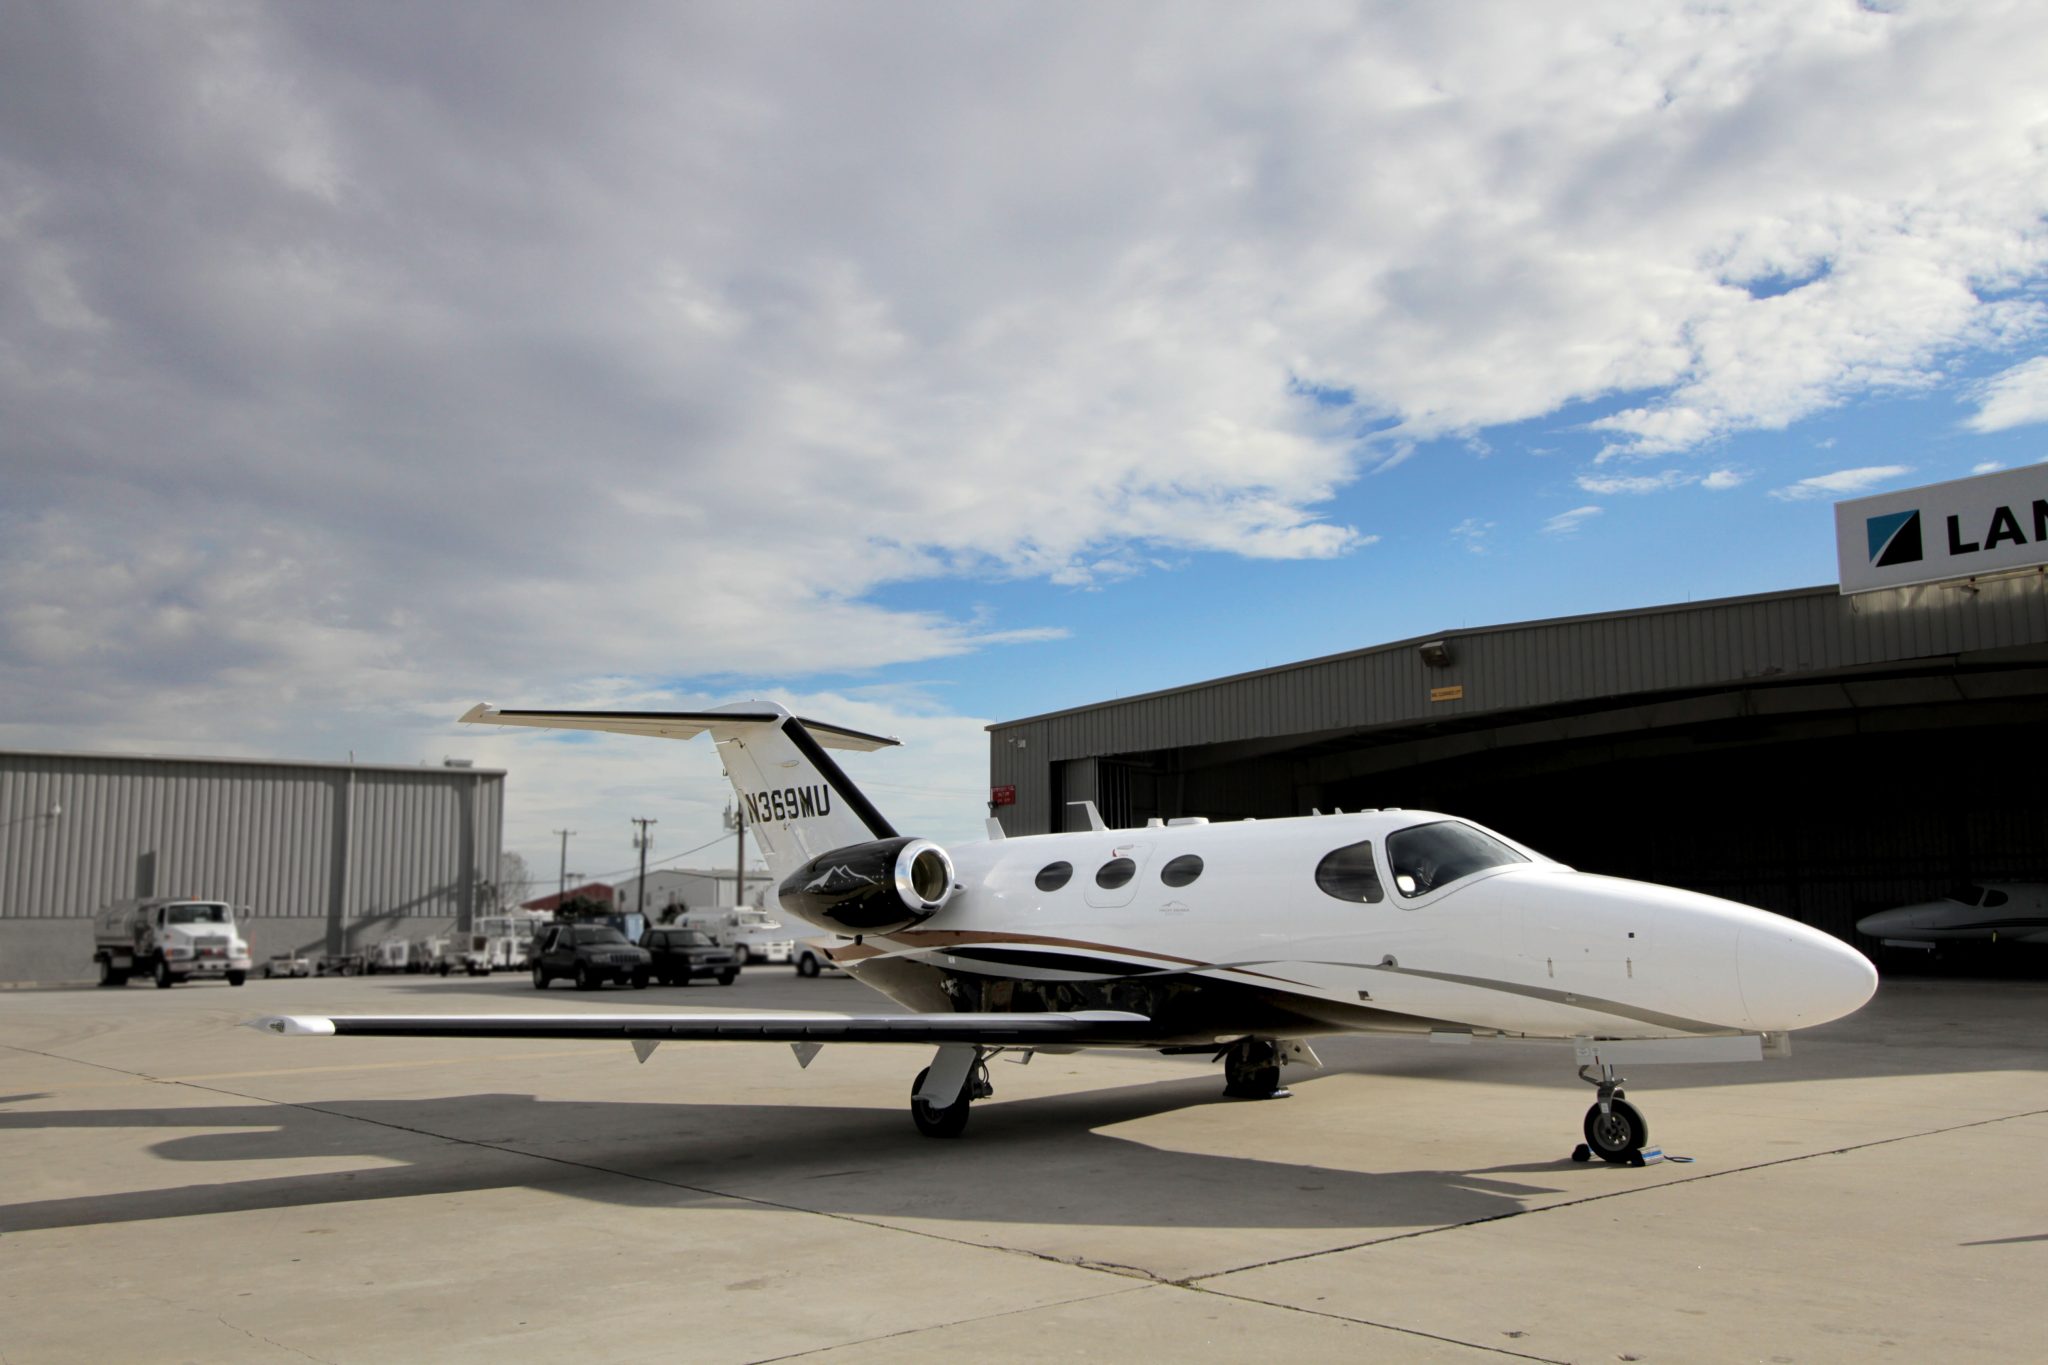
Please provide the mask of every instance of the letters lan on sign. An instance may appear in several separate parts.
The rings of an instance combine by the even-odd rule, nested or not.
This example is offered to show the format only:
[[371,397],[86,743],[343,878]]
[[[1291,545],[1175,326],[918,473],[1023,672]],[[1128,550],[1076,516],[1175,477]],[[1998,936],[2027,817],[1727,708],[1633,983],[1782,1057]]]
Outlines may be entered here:
[[[2011,507],[1999,506],[1994,511],[1980,543],[1963,541],[1959,515],[1946,516],[1948,551],[1951,556],[1993,550],[2004,544],[2023,545],[2030,543],[2023,531],[2019,518]],[[2034,499],[2032,505],[2032,543],[2048,541],[2048,499]]]

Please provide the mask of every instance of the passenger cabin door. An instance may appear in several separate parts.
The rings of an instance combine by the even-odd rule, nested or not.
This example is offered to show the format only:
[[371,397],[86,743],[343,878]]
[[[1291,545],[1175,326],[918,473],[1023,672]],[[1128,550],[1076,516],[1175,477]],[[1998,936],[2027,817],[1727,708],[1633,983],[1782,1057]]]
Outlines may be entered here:
[[1151,845],[1143,843],[1126,843],[1113,846],[1091,866],[1084,859],[1077,859],[1076,875],[1084,879],[1084,898],[1089,907],[1114,908],[1128,905],[1134,899],[1151,853]]

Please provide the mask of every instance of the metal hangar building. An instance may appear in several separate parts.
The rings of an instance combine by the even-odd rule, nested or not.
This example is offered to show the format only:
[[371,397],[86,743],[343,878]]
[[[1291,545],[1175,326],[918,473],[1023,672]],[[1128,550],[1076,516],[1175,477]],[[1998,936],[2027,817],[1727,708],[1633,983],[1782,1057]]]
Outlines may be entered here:
[[71,982],[92,976],[92,916],[113,899],[176,894],[221,899],[249,909],[246,930],[257,958],[288,949],[319,952],[359,951],[394,931],[417,937],[447,924],[468,925],[496,871],[501,846],[505,772],[456,764],[409,766],[271,760],[0,750],[0,982]]
[[1579,869],[1677,885],[1761,906],[1849,937],[1857,916],[1975,880],[2048,880],[2048,581],[2040,573],[1842,595],[1835,586],[1448,632],[990,726],[993,811],[1010,835],[1088,828],[1077,802],[1092,800],[1112,830],[1180,817],[1269,818],[1384,806],[1446,811],[1495,827]]

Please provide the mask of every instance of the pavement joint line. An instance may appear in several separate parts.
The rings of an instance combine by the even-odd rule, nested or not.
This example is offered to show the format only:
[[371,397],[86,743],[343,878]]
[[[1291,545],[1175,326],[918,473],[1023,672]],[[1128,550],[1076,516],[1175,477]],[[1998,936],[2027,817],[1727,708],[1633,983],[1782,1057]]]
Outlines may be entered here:
[[1142,1291],[1156,1285],[1135,1285],[1098,1294],[1084,1295],[1045,1304],[1021,1306],[948,1322],[907,1328],[874,1336],[809,1348],[784,1354],[750,1360],[746,1365],[773,1365],[777,1362],[800,1359],[811,1356],[980,1323],[990,1323],[1005,1318],[1080,1303],[1094,1302]]
[[1575,1365],[1572,1360],[1536,1355],[1488,1343],[1475,1342],[1411,1327],[1371,1319],[1356,1317],[1328,1310],[1278,1303],[1256,1297],[1214,1289],[1190,1281],[1179,1286],[1191,1291],[1242,1303],[1255,1304],[1368,1327],[1518,1360],[1537,1362],[1541,1365]]
[[1586,1195],[1529,1208],[1506,1211],[1482,1217],[1373,1238],[1346,1245],[1304,1252],[1191,1277],[1183,1283],[1198,1289],[1203,1281],[1397,1242],[1484,1226],[1490,1223],[1557,1212],[1607,1200],[1683,1187],[1692,1183],[1752,1173],[1826,1157],[1842,1156],[1898,1143],[1914,1141],[2009,1122],[2048,1115],[2048,1107],[1996,1116],[1919,1132],[1889,1136],[1835,1148],[1698,1173],[1681,1178]]
[[320,1365],[335,1365],[331,1361],[267,1337],[229,1321],[223,1316],[215,1315],[215,1320],[223,1327],[242,1334],[250,1339],[316,1362]]

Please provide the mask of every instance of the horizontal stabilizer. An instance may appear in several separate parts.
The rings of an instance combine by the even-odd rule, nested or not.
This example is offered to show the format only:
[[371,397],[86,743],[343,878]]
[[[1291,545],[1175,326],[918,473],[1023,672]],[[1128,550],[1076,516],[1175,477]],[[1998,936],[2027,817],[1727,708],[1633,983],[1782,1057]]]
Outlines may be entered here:
[[[751,724],[778,725],[789,716],[779,709],[736,708],[689,712],[500,709],[479,702],[460,718],[461,722],[553,729],[573,729],[679,739],[690,739],[715,727],[729,728]],[[822,747],[858,751],[871,751],[900,744],[896,738],[875,735],[817,721],[798,720]]]
[[849,1015],[786,1013],[714,1014],[588,1014],[361,1016],[278,1015],[249,1020],[247,1026],[285,1036],[460,1037],[845,1043],[959,1043],[998,1047],[1054,1041],[1107,1046],[1144,1044],[1157,1033],[1147,1016],[1119,1011],[1079,1011],[1066,1013],[1001,1013]]

